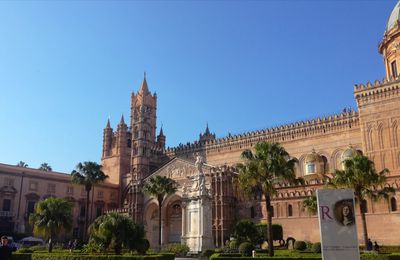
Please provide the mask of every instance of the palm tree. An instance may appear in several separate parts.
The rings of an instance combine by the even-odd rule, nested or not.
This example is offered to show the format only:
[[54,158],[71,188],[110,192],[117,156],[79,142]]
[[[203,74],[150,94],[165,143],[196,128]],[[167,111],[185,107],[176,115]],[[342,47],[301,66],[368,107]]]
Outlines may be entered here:
[[16,165],[16,166],[21,167],[27,168],[28,166],[28,164],[22,161],[19,161]]
[[29,223],[34,226],[33,233],[38,236],[43,236],[49,239],[49,246],[48,250],[51,254],[53,246],[53,241],[59,233],[63,231],[63,230],[68,231],[72,228],[72,204],[64,199],[60,198],[47,198],[46,200],[38,202],[35,208],[35,212],[29,215]]
[[368,239],[367,227],[365,214],[366,202],[365,198],[369,197],[373,199],[378,199],[383,197],[387,198],[390,193],[394,193],[394,189],[388,187],[378,190],[374,189],[377,186],[386,184],[386,178],[385,174],[390,171],[386,168],[378,173],[375,168],[374,162],[368,159],[368,157],[361,155],[357,155],[344,161],[344,170],[336,170],[335,175],[330,181],[329,185],[339,188],[348,188],[353,189],[356,200],[360,205],[360,212],[363,229],[364,244],[367,245]]
[[312,214],[314,214],[316,213],[318,209],[317,204],[317,199],[315,195],[312,195],[303,200],[302,205],[302,209],[303,211],[307,211]]
[[243,151],[241,156],[245,162],[244,164],[238,164],[239,175],[237,181],[244,193],[248,195],[264,194],[267,212],[268,234],[268,241],[269,255],[273,257],[274,253],[272,235],[272,216],[271,199],[277,191],[274,185],[280,181],[284,181],[292,183],[302,182],[302,179],[297,179],[294,172],[294,168],[295,160],[289,159],[289,155],[286,150],[277,143],[259,142],[255,145],[255,153],[249,150]]
[[86,238],[87,231],[89,219],[88,220],[89,214],[89,204],[90,192],[93,186],[99,183],[104,181],[108,176],[104,174],[101,168],[103,167],[95,162],[87,161],[88,162],[78,163],[76,169],[71,172],[72,178],[72,183],[82,185],[84,185],[86,193],[85,225],[84,234],[84,238]]
[[48,172],[52,171],[52,167],[47,163],[42,163],[38,169],[44,171],[50,171]]
[[144,193],[150,196],[152,196],[156,198],[158,202],[158,207],[159,229],[159,244],[161,247],[161,212],[163,200],[169,195],[175,193],[177,188],[176,187],[176,182],[173,180],[165,176],[161,176],[157,175],[152,177],[145,183],[145,184],[143,188]]
[[144,239],[145,234],[144,227],[141,225],[135,224],[131,218],[127,216],[122,215],[118,213],[113,212],[99,217],[91,224],[89,228],[90,238],[90,242],[96,243],[100,245],[105,249],[110,247],[114,250],[116,254],[120,254],[123,247],[132,250],[136,250],[140,251],[142,244],[146,243],[145,238]]

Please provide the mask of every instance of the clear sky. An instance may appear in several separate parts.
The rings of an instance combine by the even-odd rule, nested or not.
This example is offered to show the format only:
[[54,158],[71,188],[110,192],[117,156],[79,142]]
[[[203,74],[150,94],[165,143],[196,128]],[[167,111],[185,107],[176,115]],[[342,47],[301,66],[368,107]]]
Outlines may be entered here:
[[57,171],[70,172],[78,162],[90,160],[100,162],[103,129],[109,116],[114,129],[122,114],[129,118],[131,92],[138,90],[145,70],[150,90],[158,95],[158,127],[162,123],[168,147],[196,140],[208,121],[211,130],[219,137],[265,128],[340,112],[345,107],[356,107],[353,92],[353,85],[384,78],[383,61],[377,50],[395,0],[357,1],[291,1],[38,1],[0,2],[0,163],[15,164],[21,160],[36,168],[43,162],[47,162]]

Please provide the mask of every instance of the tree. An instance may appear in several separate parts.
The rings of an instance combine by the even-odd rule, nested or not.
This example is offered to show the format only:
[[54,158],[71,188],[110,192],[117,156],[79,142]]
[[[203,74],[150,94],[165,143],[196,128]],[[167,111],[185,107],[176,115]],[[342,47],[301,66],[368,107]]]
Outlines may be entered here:
[[297,179],[294,172],[295,159],[289,159],[289,155],[286,150],[277,143],[259,142],[255,145],[255,153],[249,150],[243,151],[241,157],[245,160],[244,164],[238,164],[239,176],[238,174],[237,182],[246,195],[252,196],[261,194],[264,195],[267,212],[268,234],[268,239],[269,255],[273,257],[274,253],[272,235],[272,215],[271,200],[277,191],[274,185],[281,181],[293,183],[303,183],[302,179]]
[[105,249],[109,248],[114,250],[116,254],[120,254],[123,247],[132,250],[136,250],[140,253],[145,253],[147,250],[142,251],[143,244],[149,244],[144,238],[145,234],[144,227],[141,225],[135,224],[132,219],[126,216],[114,212],[109,214],[103,215],[99,217],[91,224],[89,228],[89,232],[90,236],[89,243],[95,243],[101,245]]
[[35,208],[34,213],[30,214],[29,219],[29,223],[34,226],[33,233],[37,236],[41,236],[45,237],[49,239],[49,246],[48,250],[51,254],[54,240],[62,231],[69,231],[72,227],[72,204],[64,199],[60,198],[47,198],[46,200],[38,202]]
[[312,214],[315,214],[317,212],[318,208],[317,203],[317,199],[315,195],[312,195],[303,200],[302,205],[302,209],[303,211],[307,211]]
[[259,231],[256,226],[252,221],[248,220],[239,220],[241,221],[237,222],[234,228],[233,232],[233,236],[238,242],[239,245],[243,242],[250,242],[253,244],[261,244],[263,241],[263,237],[264,239],[262,232],[259,232]]
[[378,199],[383,197],[387,198],[390,193],[394,193],[394,188],[386,187],[378,190],[374,188],[381,185],[383,186],[386,182],[386,174],[390,171],[386,168],[379,172],[376,171],[373,161],[369,160],[368,157],[361,155],[355,155],[355,156],[344,161],[344,170],[336,170],[334,176],[329,183],[329,185],[339,188],[349,188],[354,190],[355,199],[360,205],[360,212],[363,229],[364,244],[367,245],[368,239],[367,227],[365,213],[365,208],[366,204],[365,198],[369,197],[373,199]]
[[85,226],[84,238],[86,238],[87,231],[89,219],[89,204],[90,192],[93,186],[99,183],[104,181],[108,176],[104,174],[101,168],[103,167],[95,162],[87,161],[88,162],[78,163],[76,169],[71,172],[72,178],[72,183],[82,185],[84,185],[86,193]]
[[150,196],[152,196],[156,198],[158,202],[158,207],[159,229],[159,245],[161,246],[161,212],[163,200],[169,195],[174,194],[176,191],[176,182],[171,179],[165,176],[161,176],[157,175],[150,178],[145,184],[143,188],[144,193]]
[[44,171],[50,171],[48,172],[52,171],[52,167],[47,163],[42,163],[38,169]]
[[16,165],[16,166],[21,167],[27,168],[28,166],[28,164],[22,161],[19,161]]

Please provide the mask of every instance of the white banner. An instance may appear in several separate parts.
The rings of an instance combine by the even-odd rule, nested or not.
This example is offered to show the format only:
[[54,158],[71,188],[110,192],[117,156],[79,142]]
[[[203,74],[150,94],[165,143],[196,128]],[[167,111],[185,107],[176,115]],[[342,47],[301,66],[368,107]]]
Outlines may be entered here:
[[354,200],[354,194],[353,190],[347,189],[326,189],[317,191],[318,213],[319,219],[321,242],[322,256],[324,260],[360,260],[357,234],[357,229],[355,221]]

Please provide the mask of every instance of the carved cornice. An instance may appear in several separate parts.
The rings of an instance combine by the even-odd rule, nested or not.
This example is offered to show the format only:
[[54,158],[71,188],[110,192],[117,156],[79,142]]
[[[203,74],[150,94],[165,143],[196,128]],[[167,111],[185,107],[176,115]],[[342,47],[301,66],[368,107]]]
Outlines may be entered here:
[[369,103],[378,102],[382,100],[386,100],[394,97],[398,97],[399,95],[400,78],[399,77],[395,78],[390,78],[388,82],[385,78],[381,81],[377,80],[372,84],[368,81],[366,85],[362,84],[354,86],[354,95],[359,105],[363,105]]
[[236,135],[231,135],[206,142],[205,144],[198,142],[190,143],[166,149],[166,155],[171,156],[177,154],[192,153],[197,151],[206,150],[209,152],[223,148],[243,149],[248,148],[260,141],[282,142],[295,140],[305,138],[312,136],[324,135],[330,133],[341,131],[355,126],[359,127],[359,115],[357,111],[347,111],[342,113],[319,117],[311,120],[302,121],[270,128],[245,133]]

